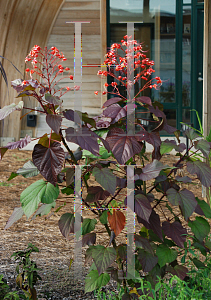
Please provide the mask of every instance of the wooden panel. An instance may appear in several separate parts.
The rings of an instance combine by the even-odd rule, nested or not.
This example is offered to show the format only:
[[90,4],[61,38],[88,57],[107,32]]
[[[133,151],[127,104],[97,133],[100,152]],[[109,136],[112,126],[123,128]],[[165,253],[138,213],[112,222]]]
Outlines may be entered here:
[[[75,31],[73,26],[69,27],[54,27],[52,30],[52,34],[65,35],[74,35],[74,33]],[[88,27],[84,26],[87,24],[82,24],[84,25],[81,30],[82,34],[87,35],[96,35],[100,34],[100,28],[98,27]]]
[[[48,43],[55,44],[56,42],[59,46],[62,41],[64,44],[67,39],[67,37],[59,35],[51,34],[49,38]],[[83,44],[84,43],[99,43],[100,41],[100,35],[98,35],[86,36],[86,35],[82,37]],[[74,36],[69,36],[68,38],[68,42],[73,43],[74,43]]]
[[76,2],[68,2],[64,3],[64,4],[61,10],[63,11],[64,10],[99,10],[100,8],[100,3],[99,1],[95,2],[91,1],[84,1],[82,2],[78,1]]
[[[67,23],[66,22],[70,21],[69,17],[67,18],[57,18],[56,23],[55,21],[54,27],[67,27],[74,26],[73,24]],[[96,26],[99,27],[100,25],[100,21],[97,17],[97,19],[89,19],[90,23],[85,23],[83,24],[82,22],[82,28],[85,27],[92,27]],[[84,19],[82,20],[80,21],[87,21]]]
[[98,19],[100,16],[100,11],[98,10],[93,10],[89,11],[83,10],[75,10],[73,11],[61,11],[59,15],[59,19],[64,18],[64,19],[69,18],[70,21],[78,20],[85,21],[89,21],[89,19]]

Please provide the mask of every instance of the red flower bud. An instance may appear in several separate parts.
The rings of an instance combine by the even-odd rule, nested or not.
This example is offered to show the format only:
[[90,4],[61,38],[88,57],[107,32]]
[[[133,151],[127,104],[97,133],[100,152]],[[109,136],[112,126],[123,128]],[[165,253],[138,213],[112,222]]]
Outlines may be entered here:
[[94,95],[98,95],[98,91],[93,92],[96,94]]
[[70,75],[70,79],[73,80],[73,75]]
[[24,71],[29,72],[31,70],[28,68]]

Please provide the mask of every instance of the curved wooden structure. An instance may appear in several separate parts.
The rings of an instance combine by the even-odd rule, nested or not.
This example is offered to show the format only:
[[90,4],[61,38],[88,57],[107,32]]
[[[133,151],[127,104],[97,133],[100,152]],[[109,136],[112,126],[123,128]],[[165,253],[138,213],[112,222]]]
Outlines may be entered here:
[[[42,47],[46,45],[50,33],[55,19],[64,1],[62,0],[6,0],[0,0],[0,30],[1,34],[0,47],[0,55],[10,60],[20,71],[24,75],[25,63],[24,63],[26,55],[34,44],[38,44]],[[17,93],[10,86],[11,80],[22,77],[7,60],[1,60],[6,71],[8,79],[9,91],[9,95],[8,95],[5,83],[0,76],[0,107],[14,103],[12,102],[18,103],[20,99],[15,99]],[[0,136],[7,137],[14,137],[19,140],[20,134],[21,124],[20,120],[21,112],[15,112],[2,121],[0,121]]]

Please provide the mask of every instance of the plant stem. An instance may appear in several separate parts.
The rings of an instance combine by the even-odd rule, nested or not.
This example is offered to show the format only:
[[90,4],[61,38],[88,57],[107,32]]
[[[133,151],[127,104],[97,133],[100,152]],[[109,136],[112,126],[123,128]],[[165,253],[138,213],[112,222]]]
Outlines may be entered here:
[[75,158],[73,153],[68,146],[63,136],[62,131],[60,128],[60,135],[63,143],[65,147],[70,155],[72,160],[75,164],[75,165],[79,165],[78,164]]

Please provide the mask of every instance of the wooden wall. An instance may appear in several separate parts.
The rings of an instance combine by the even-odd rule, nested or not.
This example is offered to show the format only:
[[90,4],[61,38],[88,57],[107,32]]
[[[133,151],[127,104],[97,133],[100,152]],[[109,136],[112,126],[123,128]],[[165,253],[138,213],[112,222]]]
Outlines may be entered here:
[[[1,34],[0,47],[0,55],[5,57],[11,61],[19,69],[23,76],[20,75],[12,66],[8,61],[0,59],[8,76],[9,96],[4,82],[1,75],[0,78],[0,107],[3,107],[14,102],[17,103],[21,100],[15,98],[17,94],[10,86],[10,82],[13,80],[24,76],[25,64],[25,57],[34,44],[38,44],[43,47],[46,43],[53,21],[64,0],[58,0],[54,1],[50,0],[0,0],[0,30]],[[14,137],[17,141],[20,136],[21,123],[20,120],[21,112],[15,112],[0,122],[0,137]],[[26,106],[28,100],[24,100]]]
[[[53,46],[57,47],[61,51],[62,51],[67,59],[62,65],[70,67],[72,76],[74,73],[74,40],[75,24],[71,23],[67,24],[68,21],[90,21],[81,25],[82,39],[82,81],[81,85],[82,93],[82,111],[87,113],[93,116],[101,113],[101,108],[103,99],[101,95],[95,96],[94,91],[101,91],[102,80],[97,75],[97,71],[102,68],[100,66],[106,52],[106,0],[93,0],[89,1],[79,0],[65,0],[53,25],[47,45],[49,48]],[[44,115],[39,115],[36,136],[40,136],[45,133],[49,132],[49,128],[46,124]],[[73,108],[76,95],[72,92],[69,92],[63,96],[63,109]],[[74,85],[73,81],[67,79],[58,85],[62,87]],[[63,124],[70,127],[70,123],[64,121]]]

